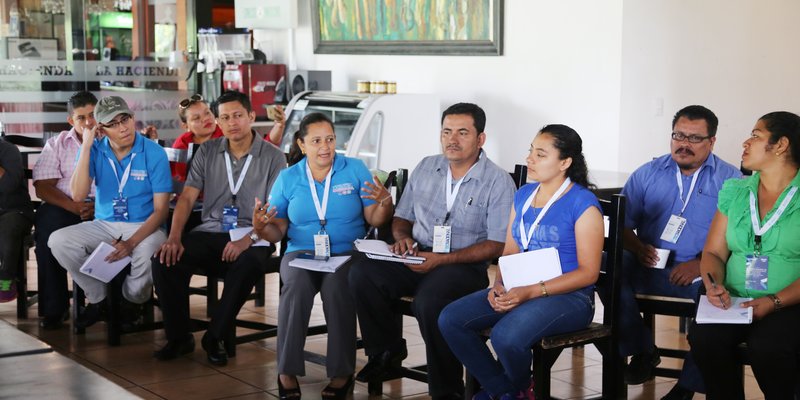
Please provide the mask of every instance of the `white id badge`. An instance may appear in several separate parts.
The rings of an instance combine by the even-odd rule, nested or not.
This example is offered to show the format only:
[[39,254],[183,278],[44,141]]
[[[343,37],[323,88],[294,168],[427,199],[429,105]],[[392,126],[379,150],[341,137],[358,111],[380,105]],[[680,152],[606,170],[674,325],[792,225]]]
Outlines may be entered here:
[[661,240],[667,241],[671,243],[677,243],[678,240],[682,232],[685,227],[687,220],[680,216],[675,215],[671,215],[669,220],[660,237]]
[[326,234],[314,234],[314,242],[315,256],[320,257],[330,257],[330,247],[329,236]]
[[434,227],[433,242],[433,247],[432,251],[435,253],[449,253],[451,244],[451,236],[452,226],[443,225],[438,225]]

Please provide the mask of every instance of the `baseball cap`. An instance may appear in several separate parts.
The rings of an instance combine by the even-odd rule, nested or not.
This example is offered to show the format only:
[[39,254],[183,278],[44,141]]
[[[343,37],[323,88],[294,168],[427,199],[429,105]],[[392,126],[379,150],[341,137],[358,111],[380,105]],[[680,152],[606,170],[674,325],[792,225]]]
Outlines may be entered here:
[[94,114],[96,121],[100,124],[109,124],[117,115],[124,114],[135,115],[129,108],[125,100],[117,96],[108,96],[101,99],[100,100],[95,107]]

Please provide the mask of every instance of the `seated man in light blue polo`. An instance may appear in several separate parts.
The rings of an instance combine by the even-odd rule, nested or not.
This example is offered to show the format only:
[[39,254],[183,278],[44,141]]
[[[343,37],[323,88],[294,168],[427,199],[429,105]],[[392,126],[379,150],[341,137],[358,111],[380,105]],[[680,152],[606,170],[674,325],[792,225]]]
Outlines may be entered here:
[[[168,199],[173,187],[167,156],[161,146],[134,131],[134,115],[122,97],[110,96],[100,100],[94,110],[97,126],[85,132],[76,168],[70,183],[73,201],[81,201],[87,197],[93,180],[96,186],[95,220],[63,228],[53,233],[48,242],[54,256],[84,291],[89,302],[85,312],[75,323],[79,327],[88,327],[102,318],[103,301],[106,296],[106,284],[80,271],[82,264],[101,242],[111,244],[116,250],[110,254],[108,261],[118,260],[126,256],[132,257],[130,272],[126,277],[122,289],[123,298],[132,304],[142,304],[150,298],[152,291],[151,257],[166,239],[162,226],[168,214]],[[105,135],[101,140],[94,140],[100,132]]]
[[[673,118],[671,138],[671,153],[657,158],[638,168],[627,181],[622,191],[627,198],[625,219],[623,272],[621,282],[620,309],[620,351],[623,356],[633,355],[625,373],[625,379],[628,384],[639,384],[653,378],[653,368],[661,362],[649,328],[644,325],[635,297],[636,293],[695,299],[700,285],[699,259],[717,203],[717,196],[725,179],[742,177],[739,170],[712,153],[715,142],[718,120],[714,113],[702,106],[692,105],[679,110]],[[691,399],[695,391],[704,391],[701,377],[691,358],[687,357],[678,383],[663,399]],[[657,269],[659,258],[656,249],[669,250],[665,268]]]

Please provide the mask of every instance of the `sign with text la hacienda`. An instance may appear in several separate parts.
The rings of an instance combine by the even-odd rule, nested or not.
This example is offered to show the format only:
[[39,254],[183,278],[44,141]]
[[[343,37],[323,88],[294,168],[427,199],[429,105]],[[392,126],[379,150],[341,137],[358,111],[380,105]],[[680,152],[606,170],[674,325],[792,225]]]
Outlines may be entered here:
[[76,81],[112,81],[125,82],[145,80],[151,82],[174,82],[186,80],[189,75],[191,64],[185,63],[158,62],[148,61],[61,61],[5,60],[0,62],[0,82],[27,81],[53,82]]

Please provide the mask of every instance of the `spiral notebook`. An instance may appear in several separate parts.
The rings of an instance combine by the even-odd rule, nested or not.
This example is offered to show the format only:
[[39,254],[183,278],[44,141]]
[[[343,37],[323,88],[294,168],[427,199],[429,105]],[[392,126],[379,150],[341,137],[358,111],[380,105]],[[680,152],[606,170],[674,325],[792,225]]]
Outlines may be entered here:
[[372,259],[416,265],[421,264],[425,261],[425,257],[412,256],[408,255],[404,257],[393,253],[390,249],[388,244],[381,240],[357,239],[354,243],[356,250],[365,254],[368,258]]

